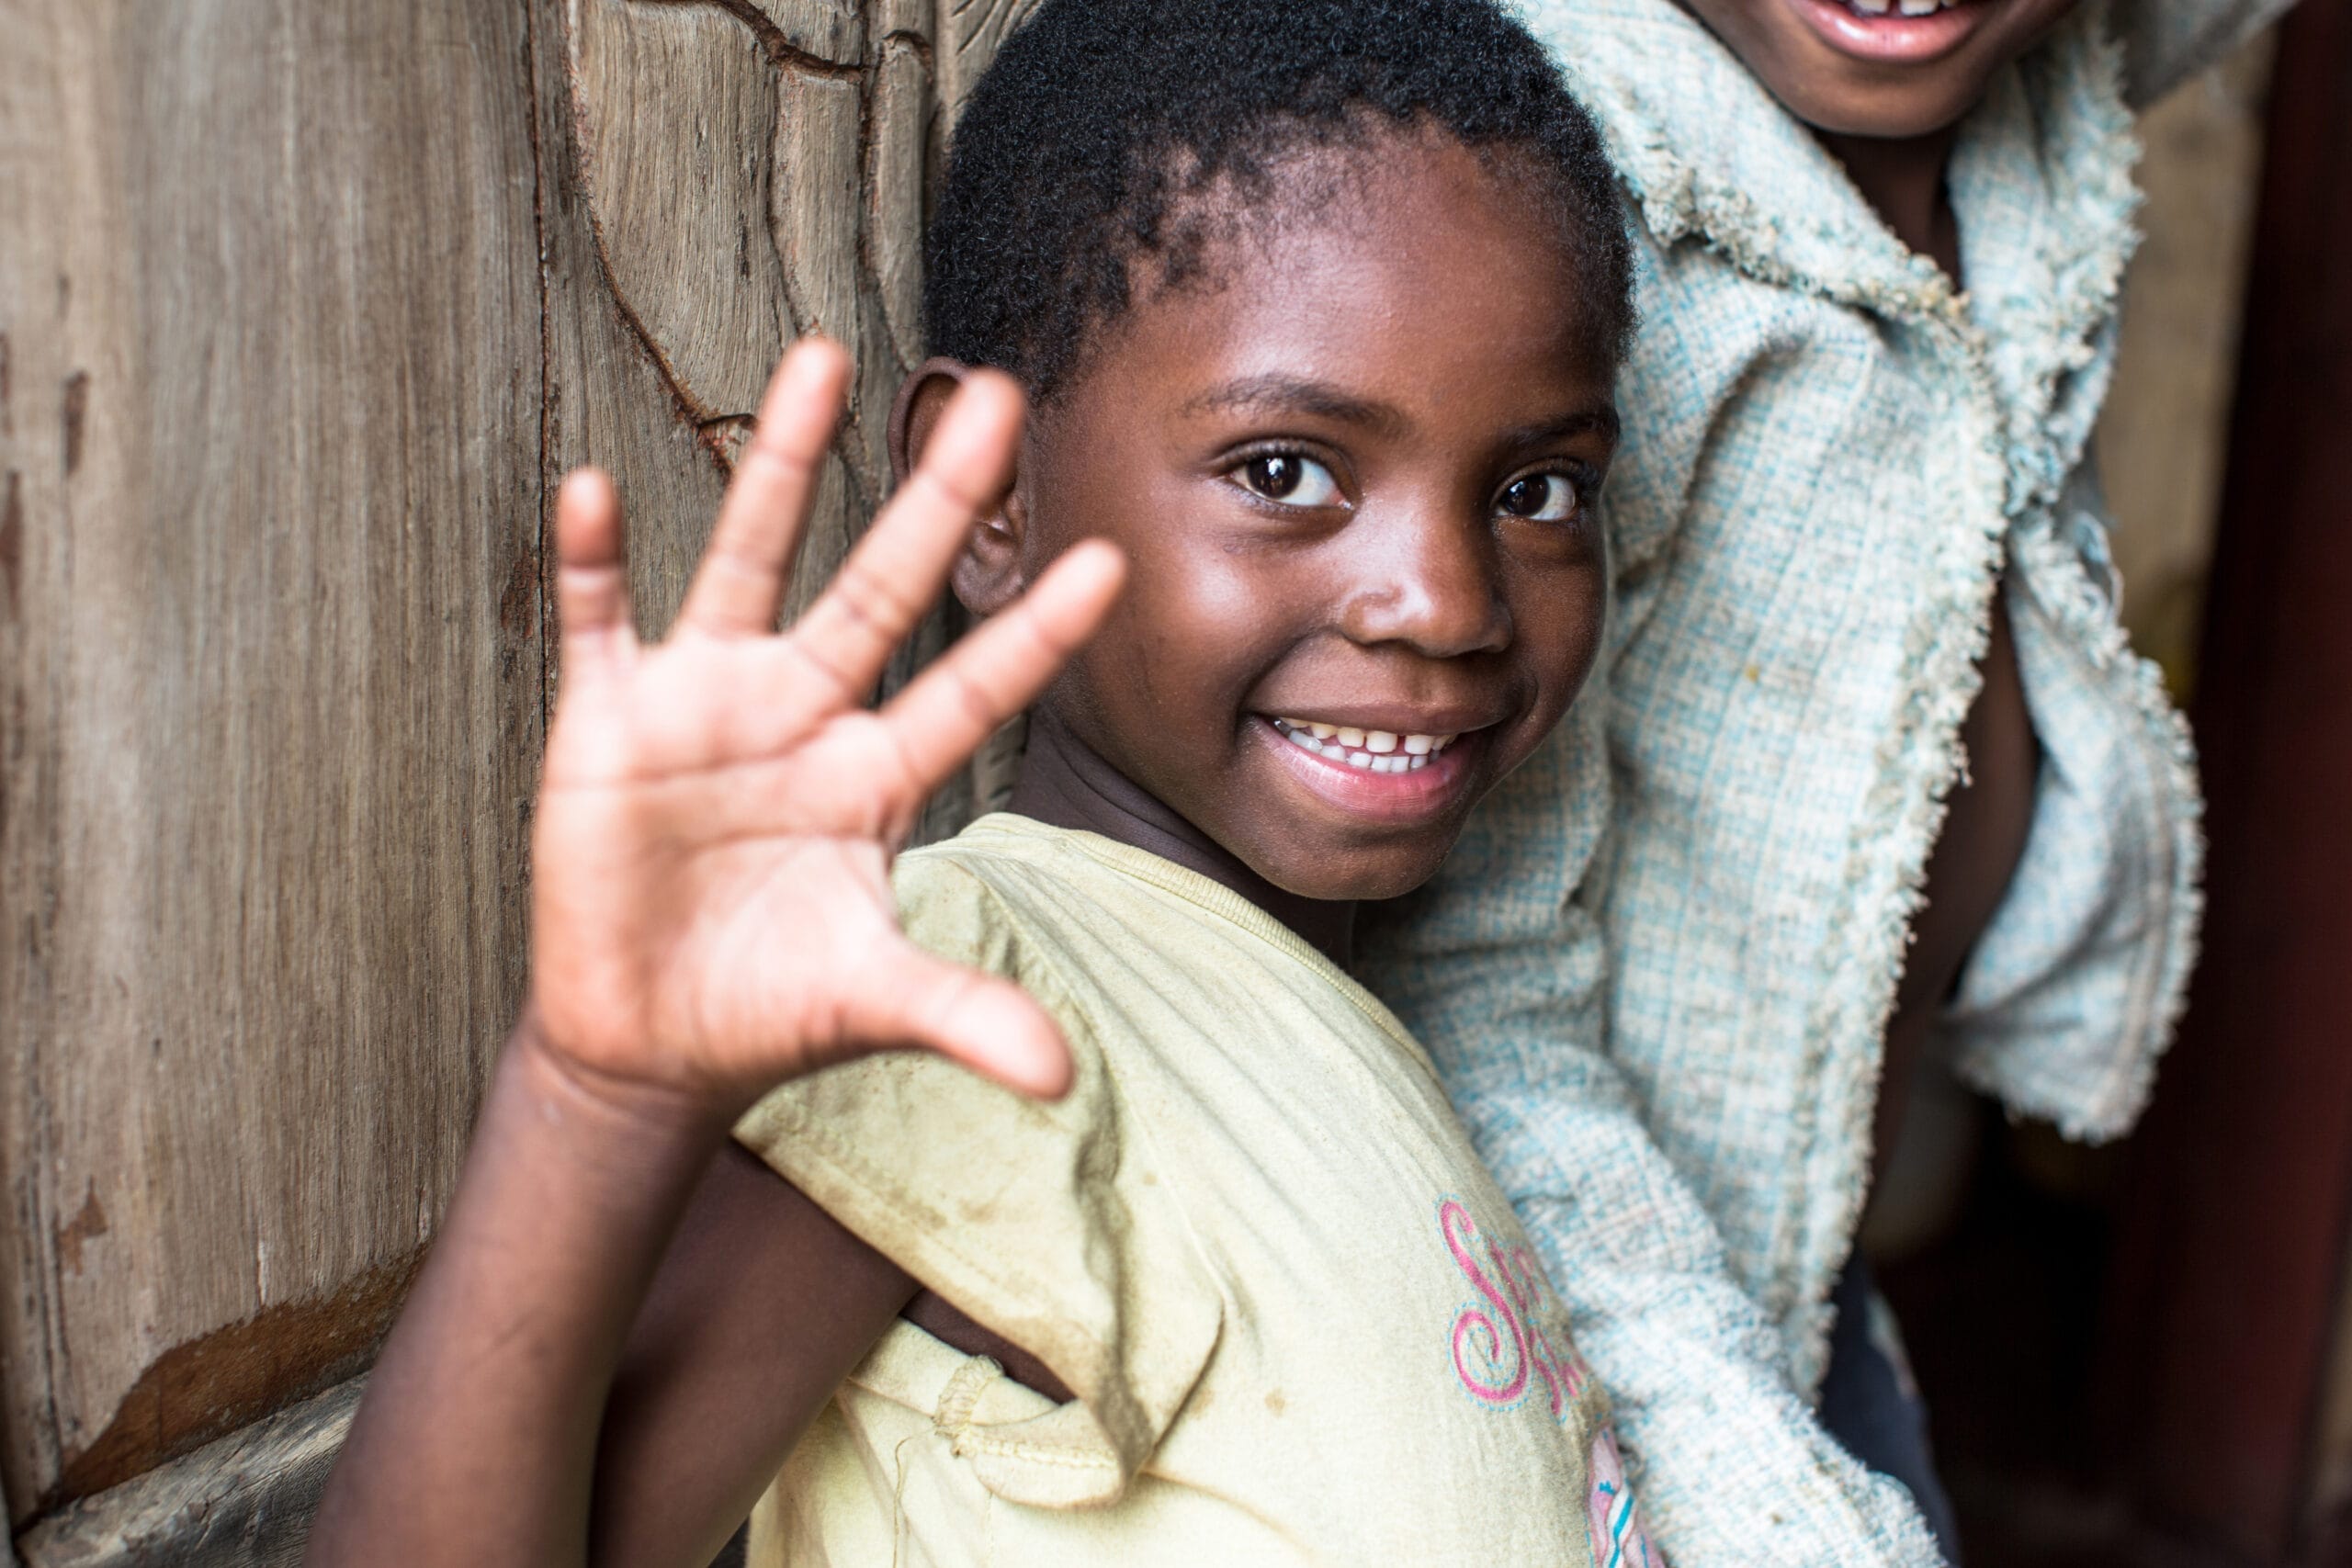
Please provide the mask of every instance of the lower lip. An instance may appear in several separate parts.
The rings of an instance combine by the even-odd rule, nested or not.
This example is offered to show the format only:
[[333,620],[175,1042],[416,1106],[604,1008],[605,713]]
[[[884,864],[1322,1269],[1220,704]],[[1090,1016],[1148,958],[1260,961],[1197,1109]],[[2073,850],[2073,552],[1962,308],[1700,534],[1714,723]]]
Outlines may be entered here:
[[1833,49],[1850,57],[1870,62],[1900,64],[1926,64],[1948,55],[1966,41],[1990,13],[1995,0],[1970,0],[1920,17],[1895,14],[1864,17],[1835,0],[1792,0],[1816,33]]
[[1431,753],[1426,766],[1401,773],[1373,773],[1311,753],[1286,738],[1268,718],[1252,718],[1262,740],[1313,794],[1349,814],[1372,820],[1396,823],[1419,822],[1441,817],[1455,805],[1470,780],[1470,756],[1487,736],[1476,731],[1461,735],[1443,750]]

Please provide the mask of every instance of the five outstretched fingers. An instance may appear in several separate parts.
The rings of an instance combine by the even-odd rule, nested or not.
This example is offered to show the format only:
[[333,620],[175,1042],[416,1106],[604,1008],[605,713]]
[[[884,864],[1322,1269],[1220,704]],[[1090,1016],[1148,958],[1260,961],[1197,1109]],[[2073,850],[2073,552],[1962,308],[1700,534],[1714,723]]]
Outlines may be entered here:
[[842,684],[843,701],[863,701],[892,654],[936,601],[977,518],[997,504],[1012,476],[1023,414],[1023,400],[1016,383],[997,372],[975,371],[946,409],[916,469],[851,554],[837,578],[792,630],[795,643]]
[[714,530],[682,608],[679,626],[718,637],[757,636],[771,631],[840,414],[849,375],[848,357],[839,345],[813,336],[797,342],[783,358],[763,397],[755,432],[739,462]]
[[555,510],[555,536],[558,557],[556,579],[561,671],[568,677],[593,670],[634,649],[635,638],[628,589],[622,513],[609,478],[594,468],[580,468],[567,476],[559,491]]
[[1001,726],[1027,706],[1102,624],[1125,581],[1125,558],[1109,543],[1091,539],[1066,552],[1018,601],[974,630],[887,705],[882,713],[922,791],[933,790]]

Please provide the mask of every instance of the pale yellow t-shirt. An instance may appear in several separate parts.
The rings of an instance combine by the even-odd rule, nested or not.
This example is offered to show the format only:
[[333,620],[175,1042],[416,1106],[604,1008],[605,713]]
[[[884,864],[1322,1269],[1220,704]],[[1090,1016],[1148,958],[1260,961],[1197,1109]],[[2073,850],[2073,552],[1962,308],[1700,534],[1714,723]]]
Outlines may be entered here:
[[1060,1406],[902,1321],[887,1332],[801,1441],[752,1517],[754,1564],[942,1565],[1360,1563],[1656,1565],[1627,1495],[1601,1395],[1521,1228],[1458,1126],[1425,1054],[1385,1008],[1323,956],[1245,899],[1197,874],[1106,839],[1001,814],[899,862],[894,881],[906,929],[930,951],[1017,980],[1056,1017],[1076,1058],[1076,1087],[1058,1105],[1031,1103],[932,1056],[894,1055],[825,1072],[778,1090],[743,1120],[736,1135],[843,1224],[970,1316],[1037,1355],[1079,1397]]

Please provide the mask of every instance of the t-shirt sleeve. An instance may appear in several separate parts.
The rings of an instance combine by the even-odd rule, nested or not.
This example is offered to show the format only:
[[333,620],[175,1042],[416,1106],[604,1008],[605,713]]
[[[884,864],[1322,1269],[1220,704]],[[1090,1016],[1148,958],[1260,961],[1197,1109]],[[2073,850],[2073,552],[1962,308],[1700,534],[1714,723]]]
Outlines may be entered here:
[[1035,1102],[926,1053],[893,1053],[827,1070],[774,1090],[738,1122],[735,1137],[849,1229],[967,1314],[1041,1359],[1078,1399],[975,1449],[983,1481],[1001,1495],[1041,1506],[1076,1506],[1114,1499],[1154,1451],[1204,1368],[1222,1325],[1222,1295],[1126,1102],[1096,1031],[1035,932],[971,869],[934,851],[902,860],[894,880],[907,932],[918,944],[945,959],[1013,979],[1040,1002],[1061,1028],[1076,1066],[1072,1089],[1057,1103]]

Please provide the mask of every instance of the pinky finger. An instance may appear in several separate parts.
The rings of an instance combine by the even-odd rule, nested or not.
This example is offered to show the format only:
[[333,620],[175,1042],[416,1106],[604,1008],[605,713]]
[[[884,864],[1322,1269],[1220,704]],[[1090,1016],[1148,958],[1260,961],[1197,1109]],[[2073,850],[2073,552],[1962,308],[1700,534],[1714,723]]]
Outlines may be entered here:
[[556,580],[561,674],[571,678],[605,664],[626,660],[636,649],[627,570],[622,513],[609,479],[597,469],[582,468],[566,477],[557,497],[554,529],[558,558]]
[[970,633],[885,706],[880,716],[893,733],[922,794],[934,790],[1001,726],[1026,707],[1102,623],[1125,582],[1125,558],[1114,547],[1100,540],[1082,543],[1063,555],[1020,599]]

